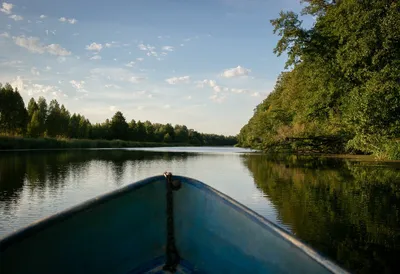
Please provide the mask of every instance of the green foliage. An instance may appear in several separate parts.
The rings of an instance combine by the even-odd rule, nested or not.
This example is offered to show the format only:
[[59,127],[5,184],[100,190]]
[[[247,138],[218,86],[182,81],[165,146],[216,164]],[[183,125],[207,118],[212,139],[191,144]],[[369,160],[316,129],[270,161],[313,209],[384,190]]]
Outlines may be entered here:
[[[279,18],[271,21],[280,38],[274,51],[279,55],[286,52],[288,56],[287,66],[292,66],[292,70],[282,73],[278,80],[274,90],[255,110],[254,115],[242,129],[238,137],[239,145],[267,150],[271,150],[282,147],[304,150],[311,145],[313,151],[324,152],[344,152],[345,148],[351,152],[371,153],[382,158],[386,157],[390,158],[397,157],[393,150],[398,146],[389,145],[400,137],[400,34],[400,3],[396,1],[369,1],[347,0],[336,1],[320,0],[303,0],[307,5],[301,14],[316,16],[315,24],[309,29],[304,29],[297,14],[290,12],[282,12]],[[320,145],[321,138],[331,138],[335,144],[331,145]],[[299,138],[308,138],[307,144],[298,142]]]
[[129,127],[123,115],[119,110],[112,118],[110,125],[110,128],[112,139],[116,139],[127,140],[128,138],[128,129]]
[[45,98],[43,97],[39,97],[38,101],[39,115],[40,131],[40,136],[44,136],[44,134],[46,130],[46,121],[48,114],[48,106]]
[[[115,113],[111,120],[107,119],[102,123],[91,124],[84,116],[75,113],[71,115],[64,105],[60,105],[57,100],[52,100],[48,106],[45,98],[39,97],[37,103],[34,98],[30,99],[27,110],[18,91],[13,89],[8,83],[3,87],[0,83],[0,135],[22,135],[33,138],[44,137],[52,137],[36,140],[23,138],[13,141],[7,139],[0,145],[0,149],[27,148],[53,148],[86,147],[118,147],[139,146],[137,142],[143,142],[147,146],[161,144],[187,145],[232,146],[237,143],[236,137],[211,134],[203,134],[187,128],[184,124],[173,127],[170,123],[165,124],[137,121],[133,120],[128,124],[121,111]],[[93,139],[97,141],[85,140],[81,142],[75,140],[67,141],[66,138],[79,139]],[[107,142],[98,140],[118,140],[124,141]]]
[[29,117],[29,121],[31,119],[34,113],[34,112],[39,110],[39,108],[34,98],[31,98],[28,104],[28,109],[27,109]]
[[0,86],[0,132],[8,134],[22,134],[26,132],[26,128],[28,120],[28,114],[26,109],[22,98],[19,93],[17,89],[14,90],[8,83],[4,86]]
[[141,147],[152,147],[171,146],[174,144],[171,144],[152,142],[112,140],[103,140],[81,139],[47,138],[49,137],[41,138],[30,138],[18,137],[0,136],[0,150],[27,149],[58,149],[81,148],[118,148]]
[[48,113],[46,121],[46,135],[50,137],[62,136],[66,136],[68,130],[68,126],[70,117],[69,113],[62,104],[61,108],[58,103],[57,100],[53,99],[49,104]]
[[33,114],[30,121],[29,121],[27,129],[27,135],[30,137],[39,137],[40,135],[40,127],[39,112],[37,109]]

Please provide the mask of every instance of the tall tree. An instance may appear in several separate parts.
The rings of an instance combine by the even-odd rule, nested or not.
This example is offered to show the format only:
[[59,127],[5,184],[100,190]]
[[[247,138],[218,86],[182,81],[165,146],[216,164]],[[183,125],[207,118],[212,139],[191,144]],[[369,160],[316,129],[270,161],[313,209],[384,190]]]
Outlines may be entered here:
[[119,111],[115,113],[115,114],[112,118],[110,125],[110,130],[112,138],[115,139],[127,140],[128,138],[128,129],[129,127],[122,113],[122,112]]
[[66,109],[64,105],[62,105],[60,109],[60,113],[59,122],[60,129],[58,134],[63,136],[66,137],[68,136],[68,129],[70,118],[70,114],[68,110]]
[[80,134],[79,133],[79,125],[81,118],[81,116],[74,113],[70,118],[69,120],[68,127],[68,136],[71,138],[78,138]]
[[37,109],[33,114],[28,124],[27,129],[27,133],[29,137],[39,137],[40,135],[40,125],[41,127],[39,116],[39,112]]
[[63,130],[62,127],[62,122],[61,111],[60,106],[56,99],[52,99],[49,105],[48,111],[48,115],[46,121],[46,135],[52,137],[60,136]]
[[146,141],[146,129],[144,123],[139,120],[136,125],[137,131],[137,140],[140,141]]
[[39,109],[37,104],[34,98],[31,98],[28,104],[28,109],[27,109],[29,117],[29,121],[31,119],[35,111],[37,111]]
[[13,90],[12,86],[9,84],[7,84],[3,87],[1,87],[0,92],[0,131],[6,133],[17,134],[21,134],[25,133],[28,120],[28,114],[21,96],[17,89]]
[[43,97],[39,97],[38,102],[37,101],[39,112],[38,111],[39,128],[39,133],[42,137],[43,136],[46,130],[46,123],[48,112],[48,106],[45,98]]

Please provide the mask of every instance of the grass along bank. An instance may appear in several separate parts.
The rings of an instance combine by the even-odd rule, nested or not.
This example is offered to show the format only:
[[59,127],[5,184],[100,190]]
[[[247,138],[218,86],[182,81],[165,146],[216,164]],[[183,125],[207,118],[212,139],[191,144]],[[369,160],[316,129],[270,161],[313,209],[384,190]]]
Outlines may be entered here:
[[189,144],[177,143],[148,142],[129,141],[117,140],[102,140],[80,139],[56,138],[32,138],[20,137],[4,136],[0,136],[0,150],[34,149],[58,149],[101,148],[118,148],[141,147],[159,147],[170,146],[168,147],[177,146],[189,146]]

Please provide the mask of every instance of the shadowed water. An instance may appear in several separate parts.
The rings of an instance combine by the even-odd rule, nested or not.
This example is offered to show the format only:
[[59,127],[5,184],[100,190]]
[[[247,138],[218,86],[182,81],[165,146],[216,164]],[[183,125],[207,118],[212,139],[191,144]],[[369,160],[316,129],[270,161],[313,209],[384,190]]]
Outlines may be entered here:
[[243,150],[231,148],[164,148],[162,149],[128,150],[41,151],[21,152],[0,152],[0,237],[39,219],[130,183],[150,176],[159,175],[167,170],[177,174],[199,179],[239,201],[284,228],[349,270],[360,273],[395,273],[400,266],[397,261],[400,256],[400,163],[382,163],[344,159],[287,156],[275,157],[247,153]]

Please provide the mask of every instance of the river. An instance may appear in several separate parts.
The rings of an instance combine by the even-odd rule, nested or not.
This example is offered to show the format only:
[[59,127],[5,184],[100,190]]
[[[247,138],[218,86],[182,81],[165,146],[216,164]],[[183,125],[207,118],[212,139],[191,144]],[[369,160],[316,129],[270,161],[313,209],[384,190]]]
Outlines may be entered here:
[[285,229],[350,271],[357,273],[396,273],[400,267],[400,162],[377,162],[369,160],[362,160],[289,155],[272,157],[237,148],[150,148],[148,149],[122,149],[51,151],[34,151],[0,152],[0,238],[15,230],[25,226],[32,222],[80,203],[101,194],[108,192],[135,181],[151,176],[160,175],[165,171],[198,179],[232,197]]

